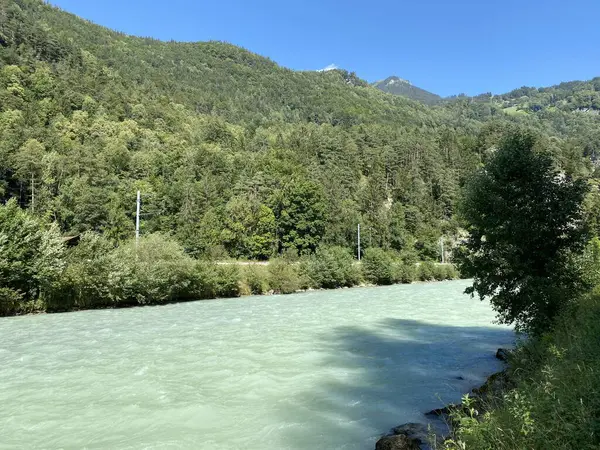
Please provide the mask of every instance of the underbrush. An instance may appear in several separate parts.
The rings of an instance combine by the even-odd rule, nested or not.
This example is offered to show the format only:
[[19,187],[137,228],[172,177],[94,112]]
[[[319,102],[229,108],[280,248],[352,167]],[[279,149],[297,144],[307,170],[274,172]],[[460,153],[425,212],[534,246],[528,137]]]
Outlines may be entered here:
[[362,263],[356,261],[347,248],[322,246],[313,255],[300,257],[296,252],[288,252],[264,265],[248,263],[242,264],[230,260],[219,262],[195,259],[185,252],[182,246],[169,236],[157,233],[142,237],[139,242],[127,241],[117,245],[100,234],[90,232],[79,235],[77,246],[67,248],[56,226],[41,223],[19,208],[15,202],[10,202],[0,210],[0,316],[23,314],[37,312],[55,312],[87,309],[166,304],[172,302],[256,294],[288,294],[307,289],[327,289],[356,286],[364,283],[377,284],[410,283],[417,280],[440,280],[457,276],[452,266],[429,262],[418,264],[395,253],[371,247],[365,251]]
[[241,295],[274,293],[285,294],[309,288],[318,289],[331,289],[357,286],[363,283],[378,285],[389,285],[399,283],[411,283],[417,281],[436,281],[458,279],[460,274],[452,264],[438,264],[431,262],[425,262],[418,264],[403,261],[397,254],[377,248],[367,249],[360,263],[355,260],[353,256],[347,249],[340,247],[322,247],[314,254],[307,257],[292,259],[286,256],[272,259],[268,265],[249,264],[243,267]]
[[308,277],[311,287],[328,289],[354,286],[360,284],[362,278],[360,268],[355,262],[354,258],[347,249],[340,247],[324,247],[305,260],[302,265],[302,271]]
[[600,449],[600,292],[596,291],[582,299],[579,303],[561,315],[551,333],[520,345],[510,358],[509,378],[516,387],[494,398],[490,398],[483,404],[456,415],[455,419],[459,424],[452,439],[447,441],[446,448],[453,449],[499,450],[506,449]]
[[54,288],[45,298],[47,311],[159,304],[187,300],[237,296],[240,292],[239,285],[240,276],[238,267],[234,265],[221,265],[195,260],[185,254],[179,244],[165,236],[158,234],[153,234],[141,239],[137,247],[133,242],[114,248],[99,235],[88,233],[83,235],[78,246],[69,252],[65,271],[55,283]]

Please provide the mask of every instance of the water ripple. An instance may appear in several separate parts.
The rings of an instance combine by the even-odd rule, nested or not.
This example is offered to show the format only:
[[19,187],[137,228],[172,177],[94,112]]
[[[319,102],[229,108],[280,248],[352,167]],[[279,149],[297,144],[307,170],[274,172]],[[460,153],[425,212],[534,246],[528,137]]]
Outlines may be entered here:
[[400,422],[424,419],[421,412],[454,400],[500,367],[493,355],[495,348],[512,343],[513,335],[510,329],[492,324],[493,314],[489,306],[461,294],[467,284],[463,281],[401,286],[311,292],[297,295],[196,302],[155,307],[8,318],[0,321],[0,448],[229,449],[372,449],[377,436]]

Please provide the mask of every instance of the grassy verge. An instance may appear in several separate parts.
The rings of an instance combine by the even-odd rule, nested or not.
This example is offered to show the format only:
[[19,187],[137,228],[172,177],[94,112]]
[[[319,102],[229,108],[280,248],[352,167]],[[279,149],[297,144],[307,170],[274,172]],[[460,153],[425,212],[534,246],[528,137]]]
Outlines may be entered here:
[[472,404],[454,418],[459,424],[452,439],[445,443],[447,449],[501,450],[506,449],[600,449],[600,292],[596,292],[585,297],[575,306],[560,316],[552,332],[520,346],[510,358],[508,373],[512,388],[489,398],[482,405]]

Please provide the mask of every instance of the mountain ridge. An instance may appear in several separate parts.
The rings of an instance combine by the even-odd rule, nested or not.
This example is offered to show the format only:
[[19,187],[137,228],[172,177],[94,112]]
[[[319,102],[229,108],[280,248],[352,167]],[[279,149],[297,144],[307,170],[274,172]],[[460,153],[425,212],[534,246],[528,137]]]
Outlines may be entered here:
[[[342,73],[347,72],[360,79],[354,72],[345,70],[333,64],[323,69],[312,71],[291,69],[281,65],[267,56],[264,56],[243,47],[221,40],[197,41],[184,41],[180,42],[134,35],[113,29],[78,16],[66,10],[48,3],[43,0],[2,0],[8,3],[23,4],[29,12],[37,7],[51,8],[58,14],[53,15],[53,19],[60,19],[54,24],[63,26],[77,24],[68,34],[78,33],[85,27],[94,27],[97,33],[87,36],[87,40],[91,40],[99,51],[111,39],[120,39],[134,41],[141,45],[145,44],[149,46],[200,47],[221,46],[224,50],[229,47],[230,51],[215,52],[221,56],[227,58],[234,62],[239,62],[239,58],[246,59],[249,66],[256,64],[276,67],[278,69],[298,74],[317,73],[315,74]],[[469,98],[479,101],[487,94],[472,95],[468,96],[461,94],[444,97],[416,86],[409,81],[398,76],[392,75],[383,80],[376,81],[368,84],[384,92],[395,94],[400,97],[418,101],[431,106],[443,101],[459,98]],[[495,94],[494,97],[501,98],[512,97],[514,93],[523,90],[533,90],[542,91],[546,89],[569,87],[594,82],[600,79],[598,77],[591,80],[564,81],[555,85],[546,87],[533,87],[523,86],[501,94]],[[46,27],[51,24],[43,22]],[[72,35],[68,40],[74,41]],[[0,42],[3,36],[0,31]],[[60,30],[52,30],[61,34]],[[514,100],[511,105],[515,106]]]
[[372,86],[384,92],[409,98],[430,105],[434,105],[441,101],[442,97],[438,95],[413,85],[409,81],[394,75],[373,83]]

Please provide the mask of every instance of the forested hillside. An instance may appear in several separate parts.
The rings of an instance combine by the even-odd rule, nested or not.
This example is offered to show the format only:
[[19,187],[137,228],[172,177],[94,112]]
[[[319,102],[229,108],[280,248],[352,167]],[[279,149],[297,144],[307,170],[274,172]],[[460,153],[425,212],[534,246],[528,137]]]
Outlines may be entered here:
[[[565,111],[571,111],[588,112],[596,114],[600,111],[600,76],[589,81],[578,81],[564,82],[555,86],[538,88],[525,86],[514,90],[505,94],[493,97],[491,101],[505,108],[515,107],[516,110],[537,112],[545,109],[550,110],[556,108]],[[487,101],[492,95],[489,94],[485,94],[477,97],[477,101]]]
[[[451,242],[459,230],[453,215],[460,188],[466,177],[487,158],[507,124],[522,123],[541,131],[558,160],[569,173],[590,173],[593,169],[589,156],[598,154],[600,116],[574,108],[530,108],[516,115],[504,103],[462,97],[435,107],[381,92],[347,71],[295,72],[248,51],[222,42],[176,43],[127,36],[90,23],[36,0],[0,0],[0,197],[3,203],[11,198],[43,220],[56,222],[64,235],[96,230],[115,243],[133,237],[136,190],[142,190],[142,236],[156,231],[173,235],[191,255],[267,259],[286,250],[308,254],[324,244],[355,248],[356,224],[362,223],[364,247],[380,247],[425,260],[438,258],[440,236]],[[600,84],[591,82],[589,86],[597,96]]]

